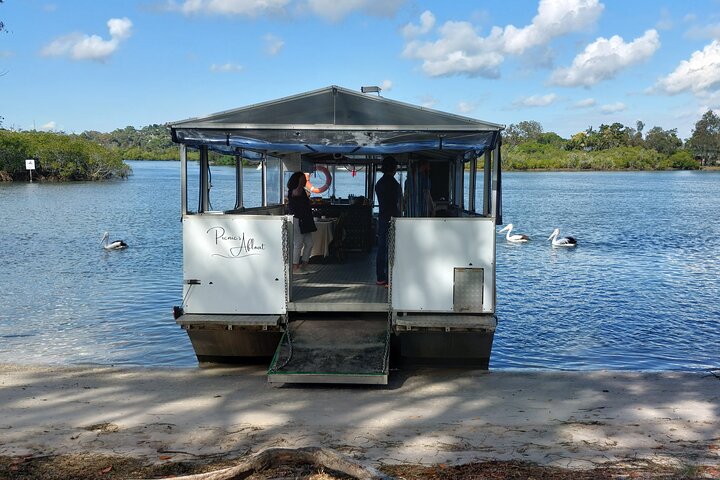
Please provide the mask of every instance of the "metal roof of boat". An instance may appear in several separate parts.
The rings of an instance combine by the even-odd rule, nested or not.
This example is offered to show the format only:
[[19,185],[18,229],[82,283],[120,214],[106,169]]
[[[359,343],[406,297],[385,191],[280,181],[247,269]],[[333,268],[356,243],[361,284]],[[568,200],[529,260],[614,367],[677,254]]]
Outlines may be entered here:
[[420,149],[485,150],[491,146],[504,126],[454,114],[438,111],[336,86],[329,87],[209,115],[169,123],[174,141],[191,145],[208,145],[217,150],[243,148],[291,152],[358,153],[395,153]]
[[466,129],[471,130],[501,130],[503,126],[466,117],[413,105],[369,94],[362,93],[336,86],[330,86],[325,88],[244,107],[180,121],[170,123],[171,128],[223,128],[234,129],[257,128],[316,128],[320,127],[334,129],[351,127],[381,129],[411,129],[420,128],[426,130]]

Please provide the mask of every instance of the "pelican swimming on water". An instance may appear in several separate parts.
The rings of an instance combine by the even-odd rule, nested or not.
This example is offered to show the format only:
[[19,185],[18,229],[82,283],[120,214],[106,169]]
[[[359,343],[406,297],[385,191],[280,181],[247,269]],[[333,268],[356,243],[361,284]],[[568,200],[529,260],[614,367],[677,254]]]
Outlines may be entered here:
[[507,231],[506,238],[507,241],[515,243],[520,243],[529,241],[530,237],[524,234],[511,234],[514,227],[511,222],[497,233],[502,233]]
[[548,240],[552,240],[552,246],[557,247],[576,247],[577,243],[576,239],[572,237],[559,237],[560,231],[557,227],[548,239]]
[[103,235],[101,242],[105,250],[115,250],[124,249],[129,246],[122,240],[115,240],[109,243],[109,234],[106,230]]

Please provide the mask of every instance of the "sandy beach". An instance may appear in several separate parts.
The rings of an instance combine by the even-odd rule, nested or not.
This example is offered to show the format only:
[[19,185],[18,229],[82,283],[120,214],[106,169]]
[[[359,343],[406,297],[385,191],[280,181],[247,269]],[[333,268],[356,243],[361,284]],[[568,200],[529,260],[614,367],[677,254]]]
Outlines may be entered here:
[[595,372],[504,372],[457,369],[422,369],[392,372],[388,387],[326,386],[268,386],[264,367],[167,369],[153,368],[36,367],[0,365],[0,455],[9,457],[75,454],[123,455],[151,462],[176,461],[211,456],[230,458],[262,451],[267,448],[325,446],[376,467],[391,464],[454,465],[487,460],[521,460],[548,466],[584,469],[607,463],[649,461],[664,465],[720,465],[720,379],[716,374]]

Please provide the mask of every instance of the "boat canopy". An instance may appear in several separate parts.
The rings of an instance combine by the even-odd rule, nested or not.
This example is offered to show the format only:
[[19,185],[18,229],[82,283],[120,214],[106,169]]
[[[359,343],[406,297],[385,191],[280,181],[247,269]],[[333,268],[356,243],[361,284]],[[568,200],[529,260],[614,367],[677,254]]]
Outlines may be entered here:
[[425,152],[469,160],[497,147],[504,126],[396,101],[335,86],[330,87],[236,109],[170,123],[173,141],[194,148],[205,146],[212,150],[251,159],[259,159],[266,155],[282,157],[304,154],[368,157],[377,155]]

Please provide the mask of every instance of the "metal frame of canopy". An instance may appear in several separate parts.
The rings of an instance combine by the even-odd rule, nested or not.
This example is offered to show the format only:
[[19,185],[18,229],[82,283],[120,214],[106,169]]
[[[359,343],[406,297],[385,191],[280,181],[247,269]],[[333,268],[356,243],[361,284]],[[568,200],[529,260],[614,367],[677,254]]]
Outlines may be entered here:
[[[268,156],[299,160],[302,155],[312,156],[327,155],[322,163],[377,163],[383,155],[411,153],[420,153],[430,158],[461,159],[466,163],[485,154],[485,174],[492,177],[493,192],[500,186],[500,149],[502,125],[426,108],[377,96],[362,93],[336,86],[329,87],[208,115],[169,123],[173,141],[180,144],[183,178],[183,213],[187,213],[185,202],[186,147],[200,149],[201,164],[206,163],[208,150],[262,163]],[[501,203],[491,201],[495,196],[486,185],[483,197],[483,214],[501,217]],[[496,169],[490,170],[490,152],[494,152]],[[474,194],[475,164],[471,168],[471,187]],[[207,190],[203,189],[201,210],[205,210]],[[474,211],[474,195],[470,195],[471,206]]]
[[211,149],[230,154],[238,149],[262,151],[278,155],[294,153],[365,154],[395,154],[421,150],[472,151],[476,156],[494,148],[498,141],[503,126],[379,97],[372,96],[335,86],[202,117],[169,123],[174,142],[194,146],[206,145]]

